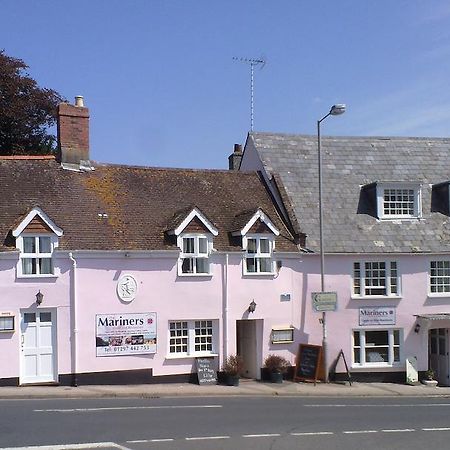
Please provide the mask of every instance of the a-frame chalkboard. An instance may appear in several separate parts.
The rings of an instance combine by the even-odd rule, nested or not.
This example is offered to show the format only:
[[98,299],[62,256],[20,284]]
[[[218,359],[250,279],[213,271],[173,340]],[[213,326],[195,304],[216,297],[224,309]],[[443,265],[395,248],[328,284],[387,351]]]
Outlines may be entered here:
[[296,361],[296,365],[294,377],[294,381],[312,381],[316,384],[320,367],[322,355],[322,348],[321,346],[305,344],[300,344],[299,347]]

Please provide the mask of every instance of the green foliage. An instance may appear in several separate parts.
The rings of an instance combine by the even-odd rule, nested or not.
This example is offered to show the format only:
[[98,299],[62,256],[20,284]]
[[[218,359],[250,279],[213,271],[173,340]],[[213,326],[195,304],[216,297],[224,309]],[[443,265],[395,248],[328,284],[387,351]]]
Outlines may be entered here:
[[36,82],[27,72],[28,67],[22,60],[6,55],[4,50],[0,50],[0,155],[35,155],[52,153],[56,146],[56,139],[54,135],[50,134],[48,128],[56,124],[56,107],[63,99],[60,94],[53,90],[39,87]]

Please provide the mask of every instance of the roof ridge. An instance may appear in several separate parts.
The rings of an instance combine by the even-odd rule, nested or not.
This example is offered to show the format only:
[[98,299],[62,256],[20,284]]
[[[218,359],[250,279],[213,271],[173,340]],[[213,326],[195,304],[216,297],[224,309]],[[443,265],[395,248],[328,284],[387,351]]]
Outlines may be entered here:
[[53,155],[0,155],[0,160],[55,160],[55,156]]

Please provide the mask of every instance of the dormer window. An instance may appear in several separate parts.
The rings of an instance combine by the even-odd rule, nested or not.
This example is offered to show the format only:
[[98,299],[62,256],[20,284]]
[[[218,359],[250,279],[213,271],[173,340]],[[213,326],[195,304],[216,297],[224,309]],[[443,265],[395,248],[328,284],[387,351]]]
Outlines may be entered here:
[[185,212],[181,212],[177,214],[174,221],[177,226],[169,230],[168,233],[177,236],[177,244],[180,250],[178,265],[178,276],[204,276],[211,275],[210,260],[210,255],[213,248],[213,237],[218,235],[218,231],[214,226],[199,209],[193,208],[189,213]]
[[212,246],[211,239],[203,235],[184,235],[181,237],[182,243],[182,251],[180,255],[181,274],[210,274],[209,265],[209,250]]
[[242,240],[242,247],[244,251],[243,266],[243,275],[270,275],[275,273],[275,262],[273,258],[273,254],[275,247],[275,237],[279,235],[279,231],[268,217],[262,210],[258,209],[257,211],[247,211],[236,217],[236,225],[239,229],[231,234],[234,236],[241,236]]
[[273,237],[261,236],[254,235],[256,236],[246,236],[244,239],[244,247],[246,251],[245,264],[245,273],[251,273],[270,274],[274,272],[274,262],[272,257],[274,245]]
[[20,252],[17,268],[17,275],[19,278],[24,277],[46,277],[54,275],[53,254],[54,250],[58,245],[58,237],[62,236],[62,230],[55,225],[40,208],[35,207],[12,232],[13,236],[16,237],[16,246]]
[[402,219],[421,218],[421,192],[420,185],[407,183],[377,183],[377,201],[378,219]]

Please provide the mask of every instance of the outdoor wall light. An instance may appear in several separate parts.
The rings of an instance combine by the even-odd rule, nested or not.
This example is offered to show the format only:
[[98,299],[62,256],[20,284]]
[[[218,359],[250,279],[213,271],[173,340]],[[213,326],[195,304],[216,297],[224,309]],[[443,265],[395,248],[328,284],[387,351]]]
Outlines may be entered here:
[[415,333],[419,333],[421,327],[420,323],[416,323],[414,330]]
[[40,291],[40,289],[36,295],[35,294],[36,298],[36,302],[37,306],[41,305],[43,301],[44,296]]
[[248,310],[249,313],[254,313],[256,309],[257,304],[256,303],[253,299],[249,305]]

